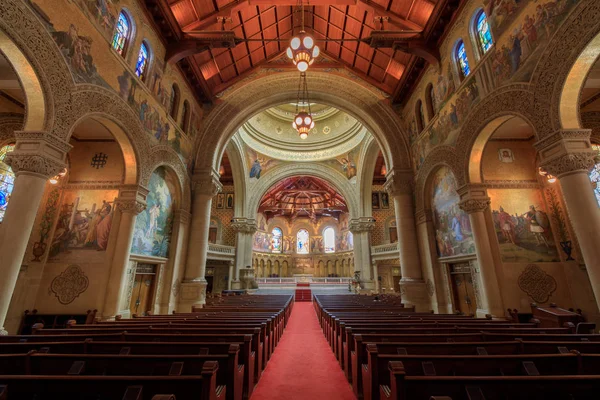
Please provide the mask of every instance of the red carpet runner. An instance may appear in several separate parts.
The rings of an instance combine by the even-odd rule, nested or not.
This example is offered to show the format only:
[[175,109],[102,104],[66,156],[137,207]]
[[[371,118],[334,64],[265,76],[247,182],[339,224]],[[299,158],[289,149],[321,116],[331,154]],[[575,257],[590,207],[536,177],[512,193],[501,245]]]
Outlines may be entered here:
[[318,399],[341,400],[356,400],[355,396],[321,330],[313,306],[312,302],[295,302],[291,316],[280,342],[275,350],[259,383],[253,393],[251,400],[301,400]]

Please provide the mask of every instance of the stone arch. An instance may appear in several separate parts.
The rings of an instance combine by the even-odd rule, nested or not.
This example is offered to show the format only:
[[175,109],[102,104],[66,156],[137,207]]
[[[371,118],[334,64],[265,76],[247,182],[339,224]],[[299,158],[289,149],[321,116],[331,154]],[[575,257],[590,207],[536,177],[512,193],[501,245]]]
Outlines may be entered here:
[[1,147],[15,140],[14,132],[18,131],[23,129],[23,124],[24,122],[22,114],[12,113],[0,113],[0,147]]
[[372,216],[372,208],[371,197],[373,178],[378,155],[380,150],[376,140],[370,139],[364,147],[364,149],[361,153],[360,158],[362,164],[359,176],[359,181],[360,195],[362,200],[360,203],[360,216],[368,217]]
[[233,177],[234,197],[234,215],[237,217],[249,217],[245,214],[247,197],[246,195],[247,191],[245,167],[244,159],[242,155],[241,146],[237,141],[231,140],[227,146],[226,150],[231,167]]
[[[569,15],[556,31],[537,64],[531,79],[535,89],[532,105],[536,117],[534,126],[537,130],[539,140],[562,128],[573,129],[582,125],[579,115],[579,99],[582,85],[586,78],[590,68],[598,54],[598,46],[600,42],[600,2],[593,0],[585,0],[576,5]],[[595,58],[593,50],[595,46]]]
[[[178,207],[186,211],[190,212],[191,204],[191,190],[189,177],[185,167],[178,155],[172,148],[162,147],[157,147],[152,149],[148,157],[148,168],[151,172],[161,166],[165,167],[173,173],[174,173],[177,178],[178,186],[178,194],[179,200]],[[144,176],[140,184],[146,187],[151,176],[149,175],[146,177]]]
[[[297,97],[297,76],[295,72],[280,72],[254,79],[239,87],[230,89],[223,94],[221,101],[205,118],[205,123],[197,141],[203,144],[196,153],[196,165],[198,169],[207,170],[218,168],[218,162],[229,140],[244,122],[257,113],[269,107],[287,102]],[[399,118],[380,93],[362,86],[345,77],[324,72],[313,71],[307,79],[311,94],[311,100],[334,106],[352,115],[366,127],[378,141],[382,149],[388,168],[409,168],[408,136],[402,126]]]
[[330,168],[326,168],[321,165],[310,163],[300,165],[296,164],[284,164],[274,168],[261,178],[251,190],[252,193],[247,200],[246,215],[254,215],[258,209],[259,203],[266,192],[275,184],[285,178],[302,175],[307,176],[311,176],[323,179],[330,183],[343,195],[346,200],[351,218],[358,217],[359,204],[355,189],[341,173]]
[[459,156],[453,147],[447,146],[441,146],[434,149],[427,157],[425,161],[419,170],[416,181],[416,187],[415,191],[416,201],[416,210],[428,209],[429,205],[429,185],[434,172],[442,166],[447,166],[454,174],[459,185],[464,182],[464,178],[458,178],[462,170],[459,160]]

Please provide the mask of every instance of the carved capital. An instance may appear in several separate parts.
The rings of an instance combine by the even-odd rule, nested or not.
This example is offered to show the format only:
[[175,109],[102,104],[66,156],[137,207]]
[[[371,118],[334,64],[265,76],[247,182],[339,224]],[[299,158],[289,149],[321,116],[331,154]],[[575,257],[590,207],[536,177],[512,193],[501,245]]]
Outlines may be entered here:
[[135,215],[139,214],[146,209],[146,202],[142,202],[138,200],[121,200],[117,199],[115,202],[118,210],[123,213],[131,213]]
[[238,217],[232,219],[231,227],[237,232],[244,233],[253,234],[257,231],[257,227],[256,220],[252,219],[244,218],[236,218]]
[[21,173],[28,173],[42,176],[47,179],[55,176],[65,168],[66,164],[42,155],[17,153],[8,153],[5,159],[5,163],[9,165],[15,174],[18,175]]
[[201,195],[214,196],[218,193],[222,191],[222,185],[219,180],[219,176],[217,172],[211,170],[209,171],[196,171],[192,179],[194,189],[195,193]]
[[459,203],[459,207],[468,214],[485,211],[489,206],[491,201],[489,197],[485,198],[473,199],[468,199],[464,200]]
[[12,169],[15,174],[25,173],[38,175],[47,179],[56,175],[66,167],[65,160],[67,152],[73,147],[70,144],[44,131],[15,131],[16,142],[14,151],[6,155],[5,161]]
[[349,224],[349,228],[352,233],[368,232],[372,231],[375,225],[375,219],[371,217],[360,217],[362,218],[354,219],[350,220]]
[[148,189],[138,185],[122,185],[119,192],[119,196],[115,201],[117,209],[123,213],[132,213],[137,215],[146,209],[146,198],[149,192]]
[[459,204],[459,207],[468,214],[485,211],[490,206],[490,199],[487,194],[487,187],[483,184],[469,184],[459,187],[457,190],[461,200]]
[[578,129],[574,130],[560,130],[536,143],[535,146],[540,155],[541,165],[549,174],[559,177],[572,173],[579,172],[583,172],[588,173],[595,163],[596,152],[592,149],[590,140],[591,130],[587,129]]
[[384,189],[388,192],[390,196],[410,195],[413,193],[414,183],[414,179],[413,175],[411,171],[399,170],[392,169],[394,170],[390,170],[386,176],[386,181],[384,185]]

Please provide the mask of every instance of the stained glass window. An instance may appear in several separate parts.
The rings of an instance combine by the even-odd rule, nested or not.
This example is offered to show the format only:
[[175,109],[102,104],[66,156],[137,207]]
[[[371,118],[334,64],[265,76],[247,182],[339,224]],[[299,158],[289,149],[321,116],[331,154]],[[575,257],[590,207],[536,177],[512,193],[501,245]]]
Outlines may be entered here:
[[482,10],[477,19],[476,23],[476,27],[478,39],[483,53],[485,54],[491,47],[493,43],[493,41],[486,14]]
[[136,65],[135,73],[140,79],[144,80],[146,76],[148,64],[149,52],[147,45],[144,43],[142,43],[140,49],[137,60]]
[[462,77],[463,78],[467,77],[470,73],[470,69],[468,60],[464,43],[461,39],[456,50],[456,56],[457,62],[459,66]]
[[[600,207],[600,162],[593,167],[593,168],[589,175],[591,180],[595,196],[597,201]],[[592,148],[600,155],[600,145],[592,144]]]
[[130,28],[129,20],[124,11],[121,11],[116,25],[115,30],[112,41],[112,47],[121,55],[123,55],[129,38]]
[[6,145],[0,148],[0,223],[3,220],[7,205],[9,201],[13,188],[15,176],[11,169],[4,161],[6,154],[14,149],[14,144],[9,144],[11,145]]
[[326,253],[331,253],[335,252],[335,233],[333,228],[329,227],[323,231],[323,233],[324,249]]
[[271,241],[272,247],[272,252],[277,253],[281,253],[282,249],[282,230],[279,228],[275,227],[272,231],[272,237]]
[[297,251],[295,251],[299,254],[308,254],[309,252],[309,234],[307,230],[303,229],[302,229],[298,231],[297,236]]

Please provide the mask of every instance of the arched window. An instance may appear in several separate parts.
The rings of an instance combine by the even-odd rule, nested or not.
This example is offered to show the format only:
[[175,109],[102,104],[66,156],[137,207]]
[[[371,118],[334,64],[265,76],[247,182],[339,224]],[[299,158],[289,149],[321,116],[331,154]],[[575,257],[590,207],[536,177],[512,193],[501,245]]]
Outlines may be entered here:
[[138,56],[136,64],[135,72],[138,77],[144,82],[148,73],[150,58],[150,51],[149,47],[146,42],[142,42]]
[[14,144],[9,144],[4,146],[0,148],[0,222],[4,221],[3,220],[4,216],[13,188],[15,176],[11,168],[4,161],[7,153],[12,151],[15,147]]
[[272,230],[272,236],[271,240],[272,252],[277,253],[281,253],[282,251],[282,231],[280,228],[276,227]]
[[190,105],[189,103],[186,99],[183,104],[183,110],[181,122],[181,126],[180,124],[182,130],[187,133],[188,132],[190,115]]
[[323,231],[323,235],[324,249],[325,253],[331,253],[335,252],[335,232],[333,228],[329,227]]
[[122,56],[124,56],[130,39],[131,31],[131,25],[130,20],[128,16],[124,10],[122,10],[119,15],[116,25],[111,45],[112,45],[113,49],[118,52]]
[[308,254],[309,252],[309,235],[308,231],[304,229],[300,229],[297,233],[297,247],[296,252],[299,254]]
[[491,48],[493,44],[493,40],[491,34],[490,28],[488,23],[487,16],[483,10],[479,12],[479,13],[475,21],[475,28],[477,37],[482,54],[484,54]]
[[179,105],[180,91],[177,85],[178,84],[173,84],[171,93],[170,97],[169,108],[169,114],[175,121],[177,118],[177,113]]
[[415,106],[415,112],[417,125],[417,129],[419,133],[424,129],[424,118],[422,101],[418,100]]
[[456,47],[456,51],[455,56],[456,62],[459,68],[459,72],[462,79],[466,78],[470,73],[470,68],[465,47],[464,42],[461,38]]
[[[589,175],[591,181],[593,186],[595,196],[597,201],[600,207],[600,163],[595,164]],[[600,154],[600,145],[592,144],[592,148],[596,151],[599,156]]]
[[431,83],[427,86],[425,96],[426,94],[426,103],[429,120],[433,119],[436,113],[436,110],[434,100],[435,102],[434,97],[435,93],[434,92],[433,86]]

